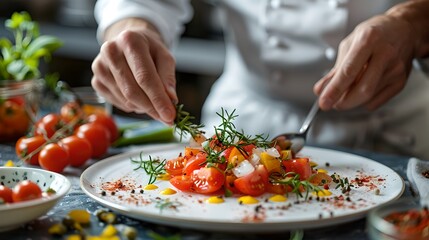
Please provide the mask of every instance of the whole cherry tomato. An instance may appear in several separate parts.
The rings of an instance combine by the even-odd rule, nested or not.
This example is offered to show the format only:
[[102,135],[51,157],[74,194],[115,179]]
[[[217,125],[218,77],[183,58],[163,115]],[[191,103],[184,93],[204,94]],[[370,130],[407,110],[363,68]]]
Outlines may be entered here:
[[12,196],[13,202],[19,202],[31,200],[41,198],[42,196],[42,192],[39,186],[35,183],[28,180],[25,180],[20,182],[16,185],[15,186],[12,191],[13,191]]
[[11,189],[8,187],[0,184],[0,205],[2,201],[6,203],[11,203],[13,202],[12,195],[12,189]]
[[[46,139],[42,136],[36,136],[32,137],[21,137],[17,142],[15,146],[15,150],[18,157],[28,163],[32,165],[39,165],[39,154],[41,149],[39,149],[42,145],[46,143]],[[32,155],[28,160],[28,157],[30,154]],[[37,152],[35,151],[38,150]]]
[[92,155],[92,148],[91,144],[88,140],[84,138],[80,138],[76,136],[69,136],[59,141],[59,145],[63,147],[63,148],[67,150],[69,157],[69,164],[74,167],[79,167],[85,164],[86,161],[89,160]]
[[84,113],[81,107],[77,102],[73,101],[72,102],[68,102],[62,106],[60,110],[60,114],[64,121],[67,122],[75,121],[79,122],[80,120],[83,121],[84,117]]
[[86,139],[90,142],[92,149],[92,157],[95,158],[99,158],[103,156],[107,152],[110,145],[110,137],[108,129],[104,126],[98,123],[87,123],[82,125],[77,129],[75,134],[77,137]]
[[110,140],[112,144],[119,136],[119,131],[117,125],[112,117],[106,114],[102,114],[98,113],[99,114],[92,114],[88,116],[88,122],[100,123],[108,129],[110,134]]
[[44,169],[55,172],[60,173],[64,170],[64,169],[69,163],[69,158],[67,150],[61,147],[59,144],[55,143],[51,143],[47,145],[41,150],[39,157],[39,160],[40,166]]
[[64,122],[59,114],[51,113],[50,113],[41,118],[40,120],[36,122],[35,127],[35,135],[40,135],[48,137],[46,138],[51,138],[57,130],[58,130],[64,126],[65,122]]

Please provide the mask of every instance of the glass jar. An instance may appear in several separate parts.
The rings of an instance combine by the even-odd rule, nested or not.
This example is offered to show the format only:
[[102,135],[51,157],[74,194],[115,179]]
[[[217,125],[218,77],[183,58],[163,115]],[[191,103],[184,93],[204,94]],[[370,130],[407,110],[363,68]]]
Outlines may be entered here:
[[[383,205],[371,211],[368,218],[367,224],[369,237],[373,240],[406,240],[410,239],[415,240],[429,240],[429,224],[422,230],[413,226],[417,223],[414,221],[419,221],[423,218],[413,217],[417,215],[417,214],[426,216],[424,218],[427,221],[428,216],[427,207],[422,206],[416,198],[403,198]],[[390,222],[386,219],[390,217]],[[398,227],[400,225],[403,227]]]
[[89,115],[93,113],[104,113],[108,115],[112,114],[112,105],[107,102],[104,98],[97,94],[97,92],[90,86],[85,86],[83,87],[76,87],[72,88],[73,92],[82,102],[83,106],[82,107],[85,114]]
[[35,121],[39,106],[39,87],[43,80],[33,80],[24,80],[20,81],[14,80],[0,80],[0,142],[12,142],[25,135]]

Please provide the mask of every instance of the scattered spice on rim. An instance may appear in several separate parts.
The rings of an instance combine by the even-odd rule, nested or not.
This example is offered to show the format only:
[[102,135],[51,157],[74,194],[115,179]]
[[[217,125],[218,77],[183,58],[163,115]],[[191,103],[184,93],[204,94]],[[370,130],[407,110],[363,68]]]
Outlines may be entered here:
[[429,170],[422,172],[422,174],[425,178],[429,178]]

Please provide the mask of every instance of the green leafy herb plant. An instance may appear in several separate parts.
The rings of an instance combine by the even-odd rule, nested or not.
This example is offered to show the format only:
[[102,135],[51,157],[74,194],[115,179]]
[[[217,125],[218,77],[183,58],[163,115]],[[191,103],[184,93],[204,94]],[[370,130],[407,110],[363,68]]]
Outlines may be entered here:
[[62,46],[62,42],[57,37],[46,35],[40,35],[38,23],[32,20],[28,12],[16,12],[12,14],[11,18],[5,21],[5,27],[13,33],[14,38],[14,42],[4,37],[0,39],[1,56],[0,57],[0,80],[13,80],[20,81],[30,79],[35,79],[39,78],[41,74],[39,68],[41,58],[44,58],[46,62],[51,59],[51,54],[57,49]]

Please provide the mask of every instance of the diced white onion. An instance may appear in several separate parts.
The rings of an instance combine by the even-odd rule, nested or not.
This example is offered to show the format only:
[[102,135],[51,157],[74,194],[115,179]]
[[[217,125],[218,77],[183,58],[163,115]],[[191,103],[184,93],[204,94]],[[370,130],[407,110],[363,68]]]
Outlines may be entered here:
[[262,148],[254,148],[252,152],[257,155],[260,156],[263,151],[264,153],[264,149]]
[[280,157],[280,154],[276,148],[272,147],[273,148],[266,149],[267,154],[273,157]]
[[249,158],[250,163],[254,166],[257,166],[259,164],[260,160],[260,155],[259,155],[255,153],[253,153]]
[[234,168],[232,170],[235,176],[238,178],[246,175],[249,174],[255,170],[254,166],[247,160],[244,160],[241,162]]

